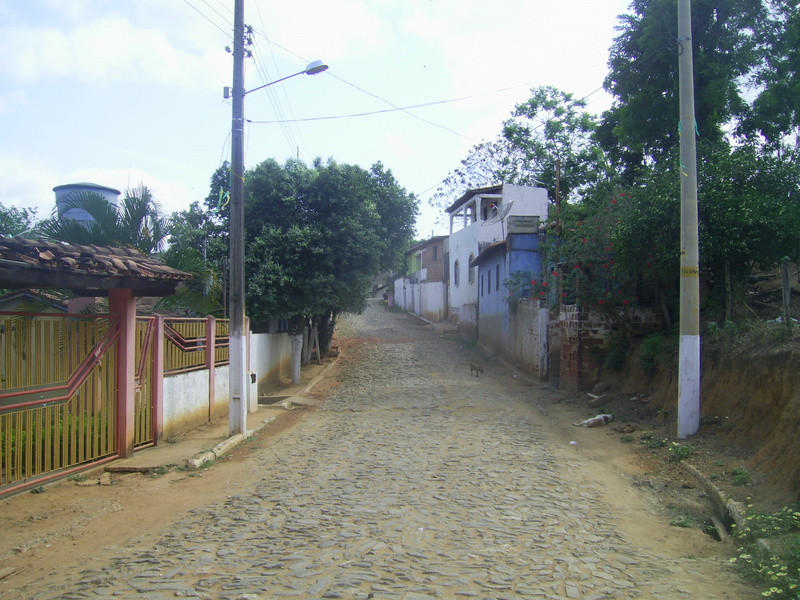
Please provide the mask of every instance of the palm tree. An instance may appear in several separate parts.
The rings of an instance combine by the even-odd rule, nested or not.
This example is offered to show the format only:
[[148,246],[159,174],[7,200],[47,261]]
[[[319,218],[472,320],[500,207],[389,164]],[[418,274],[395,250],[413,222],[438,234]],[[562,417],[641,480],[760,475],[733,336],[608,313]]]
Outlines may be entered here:
[[56,214],[40,223],[37,229],[44,236],[50,239],[85,245],[113,246],[134,248],[146,255],[154,255],[165,248],[169,221],[163,214],[161,206],[155,199],[150,189],[141,184],[136,190],[127,190],[115,209],[101,194],[87,191],[76,193],[61,204],[65,212],[71,209],[80,209],[90,215],[91,220],[83,221],[68,217],[60,217]]

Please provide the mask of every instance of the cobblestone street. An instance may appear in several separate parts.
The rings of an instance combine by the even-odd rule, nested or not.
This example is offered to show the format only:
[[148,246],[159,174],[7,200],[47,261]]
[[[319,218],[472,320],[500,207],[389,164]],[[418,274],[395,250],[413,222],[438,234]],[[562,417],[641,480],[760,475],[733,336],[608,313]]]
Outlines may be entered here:
[[152,549],[116,556],[110,568],[85,570],[58,581],[43,581],[14,596],[40,599],[115,598],[160,599],[174,598],[231,599],[316,598],[424,600],[434,598],[512,599],[517,598],[573,599],[750,600],[754,592],[740,581],[722,556],[697,556],[687,532],[663,526],[654,513],[636,526],[647,535],[651,528],[687,540],[684,553],[660,553],[657,544],[631,539],[621,524],[629,517],[624,506],[610,502],[596,480],[581,475],[592,463],[572,457],[570,445],[556,445],[546,422],[550,390],[525,381],[498,362],[485,361],[481,377],[470,376],[469,362],[482,359],[478,348],[461,341],[439,337],[429,325],[406,314],[385,312],[379,300],[373,300],[364,315],[341,317],[337,333],[344,355],[328,375],[327,398],[276,444],[262,446],[253,455],[251,467],[263,473],[253,489],[235,489],[225,502],[201,506],[160,533]]

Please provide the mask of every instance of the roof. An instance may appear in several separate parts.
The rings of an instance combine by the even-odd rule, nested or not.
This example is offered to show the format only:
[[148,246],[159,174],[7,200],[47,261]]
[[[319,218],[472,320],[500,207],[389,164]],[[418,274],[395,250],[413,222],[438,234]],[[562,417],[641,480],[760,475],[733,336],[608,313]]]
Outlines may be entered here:
[[497,194],[502,193],[503,188],[503,184],[498,184],[496,185],[469,190],[457,200],[452,205],[446,209],[447,214],[454,212],[474,196],[480,194]]
[[504,240],[489,245],[480,252],[479,255],[472,260],[469,265],[470,268],[478,266],[487,260],[492,256],[501,250],[505,250],[507,246],[507,242]]
[[60,185],[53,188],[54,192],[72,189],[77,189],[84,190],[91,189],[114,192],[118,195],[122,192],[118,190],[110,187],[88,182],[80,182],[78,183],[73,183]]
[[16,289],[23,288],[68,288],[80,295],[93,296],[104,296],[111,288],[122,288],[133,289],[137,295],[160,296],[172,294],[179,283],[193,278],[191,274],[168,266],[159,260],[145,255],[135,249],[78,245],[42,240],[32,240],[19,237],[7,238],[0,236],[0,287]]
[[450,236],[444,235],[439,236],[435,236],[425,241],[416,244],[407,250],[405,254],[407,255],[422,249],[434,243],[445,240]]

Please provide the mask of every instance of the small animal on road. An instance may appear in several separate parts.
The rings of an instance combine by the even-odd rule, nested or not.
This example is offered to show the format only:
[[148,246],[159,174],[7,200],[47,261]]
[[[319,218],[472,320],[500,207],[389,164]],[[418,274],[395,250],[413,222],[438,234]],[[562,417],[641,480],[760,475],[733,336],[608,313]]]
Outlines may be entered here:
[[474,372],[476,377],[479,377],[482,372],[484,371],[482,366],[475,363],[470,363],[470,374],[471,376]]
[[610,414],[601,414],[581,422],[573,423],[574,426],[593,427],[597,427],[602,426],[613,421],[614,420],[614,416]]

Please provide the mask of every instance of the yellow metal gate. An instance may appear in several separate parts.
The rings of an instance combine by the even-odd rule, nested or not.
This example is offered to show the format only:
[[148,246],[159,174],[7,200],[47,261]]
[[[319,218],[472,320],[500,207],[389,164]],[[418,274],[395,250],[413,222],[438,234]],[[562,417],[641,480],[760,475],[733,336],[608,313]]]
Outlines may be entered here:
[[107,316],[38,314],[21,316],[17,313],[0,313],[0,493],[45,480],[81,465],[117,455],[117,344],[119,333],[117,320]]
[[134,426],[135,430],[134,447],[139,448],[146,447],[154,443],[154,413],[153,390],[153,373],[156,318],[152,317],[137,317],[136,332],[135,410]]

